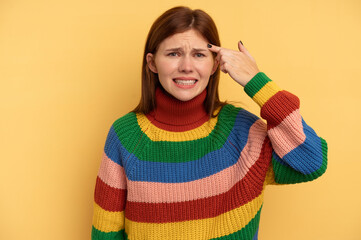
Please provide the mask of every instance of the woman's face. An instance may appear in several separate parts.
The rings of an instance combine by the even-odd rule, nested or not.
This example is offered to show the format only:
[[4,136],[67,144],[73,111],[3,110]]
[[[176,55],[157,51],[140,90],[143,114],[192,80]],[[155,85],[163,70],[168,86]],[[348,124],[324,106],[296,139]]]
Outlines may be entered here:
[[175,34],[167,38],[161,42],[155,55],[148,53],[147,58],[148,67],[155,73],[157,73],[160,83],[167,92],[176,98],[182,101],[188,101],[199,95],[207,87],[210,76],[214,73],[218,65],[215,61],[212,54],[207,47],[207,41],[200,33],[192,29],[184,32]]

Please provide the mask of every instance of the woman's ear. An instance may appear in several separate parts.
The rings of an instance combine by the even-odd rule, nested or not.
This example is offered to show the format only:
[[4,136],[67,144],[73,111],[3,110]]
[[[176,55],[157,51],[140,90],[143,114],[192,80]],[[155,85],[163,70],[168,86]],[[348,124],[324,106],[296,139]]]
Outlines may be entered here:
[[147,65],[152,72],[157,73],[158,73],[157,70],[155,63],[154,55],[151,53],[147,53],[146,57],[147,63]]
[[219,62],[217,58],[214,58],[214,64],[212,70],[211,75],[213,75],[217,69],[219,64]]

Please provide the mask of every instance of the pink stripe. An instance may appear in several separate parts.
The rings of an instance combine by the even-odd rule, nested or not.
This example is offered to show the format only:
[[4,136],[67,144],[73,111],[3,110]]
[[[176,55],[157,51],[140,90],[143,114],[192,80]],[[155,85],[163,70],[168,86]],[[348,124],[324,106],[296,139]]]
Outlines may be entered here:
[[273,128],[268,131],[268,135],[271,141],[274,150],[281,158],[291,151],[297,147],[305,141],[306,137],[303,131],[302,119],[298,108],[291,113],[279,124]]
[[[247,174],[249,170],[259,157],[266,134],[267,129],[265,124],[262,120],[258,120],[251,126],[247,143],[242,151],[239,159],[236,164],[213,175],[205,178],[189,182],[181,183],[169,183],[147,182],[134,181],[128,180],[128,191],[127,200],[135,202],[160,203],[166,203],[188,201],[214,196],[228,191]],[[186,194],[179,194],[181,193],[188,193]]]
[[107,155],[103,152],[102,160],[99,171],[98,175],[100,179],[101,179],[108,185],[114,188],[122,189],[126,189],[127,188],[126,183],[126,178],[124,168],[107,157]]

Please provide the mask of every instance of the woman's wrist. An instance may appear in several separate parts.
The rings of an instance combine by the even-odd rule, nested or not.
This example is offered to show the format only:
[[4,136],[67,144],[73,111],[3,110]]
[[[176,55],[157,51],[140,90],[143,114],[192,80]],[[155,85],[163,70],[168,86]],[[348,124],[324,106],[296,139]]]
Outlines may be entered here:
[[249,96],[261,107],[263,106],[266,101],[279,91],[282,90],[269,78],[268,78],[266,74],[262,72],[259,72],[245,85],[244,90],[247,94]]

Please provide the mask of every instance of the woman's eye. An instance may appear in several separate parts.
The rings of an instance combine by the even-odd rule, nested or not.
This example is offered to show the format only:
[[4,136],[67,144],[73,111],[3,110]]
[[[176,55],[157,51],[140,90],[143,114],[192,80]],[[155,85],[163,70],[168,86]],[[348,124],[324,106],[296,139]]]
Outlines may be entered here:
[[169,56],[177,56],[179,54],[176,52],[172,52],[167,55]]

